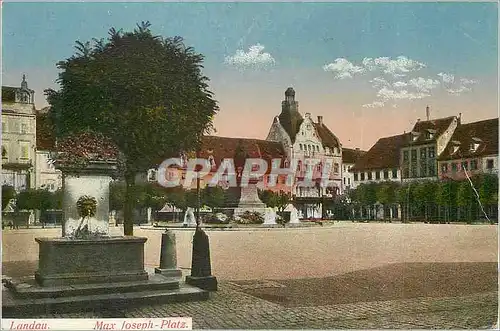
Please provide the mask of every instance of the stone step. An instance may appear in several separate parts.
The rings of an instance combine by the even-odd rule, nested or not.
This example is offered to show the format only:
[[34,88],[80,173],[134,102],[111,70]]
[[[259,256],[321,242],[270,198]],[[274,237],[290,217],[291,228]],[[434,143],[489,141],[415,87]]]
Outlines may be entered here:
[[179,288],[168,290],[153,290],[136,292],[120,293],[112,293],[63,297],[51,298],[23,299],[14,297],[11,291],[2,291],[2,314],[4,318],[26,317],[41,314],[66,313],[85,311],[115,311],[119,312],[131,307],[150,304],[159,304],[171,302],[182,302],[207,300],[209,297],[209,292],[190,286],[186,284],[182,284]]
[[104,283],[90,284],[79,284],[60,286],[40,286],[36,284],[34,279],[26,279],[22,281],[8,280],[4,280],[5,286],[11,290],[16,298],[34,299],[39,298],[51,298],[68,297],[92,295],[120,293],[128,293],[146,291],[161,291],[179,289],[181,278],[170,278],[155,274],[150,274],[148,280],[133,281],[127,282]]

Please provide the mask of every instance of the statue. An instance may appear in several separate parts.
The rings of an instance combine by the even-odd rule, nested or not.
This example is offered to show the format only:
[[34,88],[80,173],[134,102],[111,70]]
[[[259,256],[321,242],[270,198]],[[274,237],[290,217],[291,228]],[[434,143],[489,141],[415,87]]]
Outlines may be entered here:
[[184,220],[183,224],[186,225],[196,225],[196,220],[194,214],[194,212],[192,207],[188,207],[186,211],[184,216]]

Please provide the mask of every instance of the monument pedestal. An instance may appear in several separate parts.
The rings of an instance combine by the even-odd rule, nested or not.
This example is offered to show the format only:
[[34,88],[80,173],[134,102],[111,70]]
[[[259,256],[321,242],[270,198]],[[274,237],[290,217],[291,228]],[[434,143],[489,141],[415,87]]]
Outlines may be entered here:
[[254,184],[248,184],[248,186],[241,188],[240,200],[237,208],[234,209],[234,216],[240,216],[247,212],[255,212],[260,213],[265,216],[266,212],[266,205],[260,199],[258,195],[257,186]]

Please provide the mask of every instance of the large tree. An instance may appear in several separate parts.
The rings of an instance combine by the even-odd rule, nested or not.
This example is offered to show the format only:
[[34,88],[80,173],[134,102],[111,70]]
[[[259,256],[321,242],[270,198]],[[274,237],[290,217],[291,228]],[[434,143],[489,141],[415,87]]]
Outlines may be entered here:
[[56,65],[61,70],[58,81],[60,85],[59,91],[47,90],[46,94],[51,107],[51,118],[58,138],[76,134],[88,129],[101,133],[113,140],[125,157],[123,176],[126,182],[126,202],[124,212],[124,235],[133,235],[133,219],[135,175],[168,157],[179,155],[180,150],[193,151],[199,146],[202,136],[212,130],[212,118],[218,110],[217,104],[208,88],[208,78],[202,74],[203,56],[190,47],[186,47],[181,37],[166,38],[154,35],[150,29],[150,22],[144,22],[131,32],[125,32],[112,28],[107,39],[96,39],[86,42],[77,42],[77,53]]

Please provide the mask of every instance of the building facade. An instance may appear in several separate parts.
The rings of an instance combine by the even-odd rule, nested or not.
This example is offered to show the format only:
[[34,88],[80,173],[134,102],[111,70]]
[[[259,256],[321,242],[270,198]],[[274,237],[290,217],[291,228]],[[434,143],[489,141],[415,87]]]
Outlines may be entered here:
[[[298,167],[296,176],[297,180],[291,190],[301,218],[321,218],[325,216],[322,206],[325,199],[332,199],[342,193],[342,146],[339,139],[330,131],[323,121],[322,116],[318,116],[316,123],[309,112],[303,116],[299,111],[299,105],[295,98],[295,90],[290,87],[285,92],[285,98],[282,102],[282,109],[280,114],[274,118],[266,140],[282,143],[288,160],[298,160]],[[297,183],[304,179],[305,175],[312,166],[314,187],[304,187]],[[320,186],[323,171],[326,164],[330,164],[329,176],[330,184],[328,188]]]
[[18,191],[35,187],[36,140],[36,113],[34,103],[34,91],[29,88],[24,75],[20,87],[12,87],[2,86],[2,185],[11,185]]
[[460,125],[460,117],[454,116],[439,119],[422,121],[418,120],[411,132],[405,134],[405,144],[401,149],[400,156],[402,179],[405,182],[416,180],[438,180],[438,157],[443,153],[458,125]]
[[459,125],[438,160],[439,178],[444,179],[462,180],[475,175],[483,173],[498,173],[498,124],[499,126],[498,118]]
[[375,182],[381,182],[388,181],[401,182],[401,171],[399,165],[399,161],[400,149],[405,145],[405,134],[388,137],[380,138],[372,148],[371,148],[357,160],[354,166],[350,170],[353,177],[353,184],[352,188],[354,189],[361,184]]
[[355,164],[367,151],[362,151],[358,148],[354,149],[346,148],[342,148],[342,191],[345,192],[349,190],[354,188],[354,174],[351,170],[355,165]]

